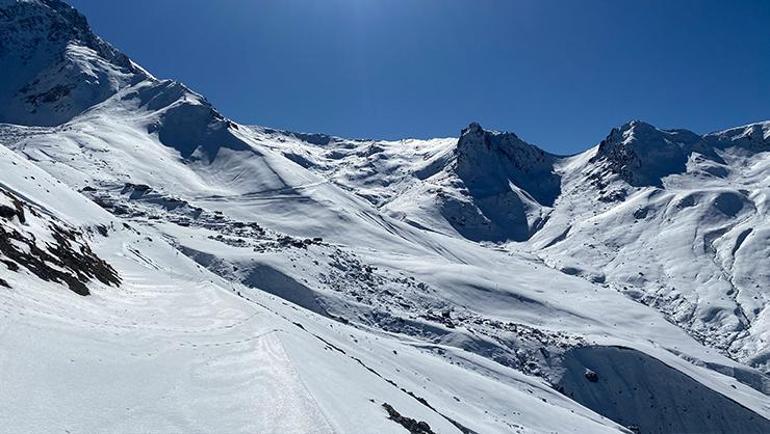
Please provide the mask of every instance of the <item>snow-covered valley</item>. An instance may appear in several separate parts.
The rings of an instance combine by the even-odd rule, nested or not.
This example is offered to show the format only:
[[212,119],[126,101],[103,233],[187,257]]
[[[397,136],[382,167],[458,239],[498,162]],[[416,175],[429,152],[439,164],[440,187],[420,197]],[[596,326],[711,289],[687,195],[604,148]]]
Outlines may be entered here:
[[768,180],[770,176],[770,121],[705,135],[682,130],[661,130],[637,120],[613,129],[601,143],[576,156],[553,156],[512,133],[491,132],[472,122],[457,138],[389,141],[349,139],[238,124],[221,114],[205,98],[174,80],[159,80],[92,33],[83,17],[59,0],[0,0],[0,253],[0,432],[411,432],[416,433],[565,432],[770,432],[770,352]]

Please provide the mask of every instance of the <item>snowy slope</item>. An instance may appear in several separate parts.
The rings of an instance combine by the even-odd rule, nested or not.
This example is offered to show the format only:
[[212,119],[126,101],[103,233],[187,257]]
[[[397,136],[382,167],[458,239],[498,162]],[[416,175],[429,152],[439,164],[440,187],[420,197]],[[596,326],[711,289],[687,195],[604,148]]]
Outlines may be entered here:
[[557,158],[521,140],[515,134],[485,131],[475,122],[462,131],[460,139],[408,140],[398,141],[348,140],[335,137],[276,131],[258,127],[251,128],[263,136],[265,144],[295,162],[366,198],[385,214],[423,228],[476,241],[525,240],[544,223],[559,189],[559,179],[552,166]]
[[[507,151],[493,146],[468,147],[468,133],[477,126],[462,131],[460,139],[391,142],[355,141],[327,137],[325,141],[289,133],[272,137],[276,149],[330,180],[367,198],[391,216],[423,229],[472,240],[485,239],[470,218],[501,215],[509,233],[496,235],[510,241],[525,239],[526,245],[512,245],[508,248],[527,250],[543,258],[550,267],[609,286],[658,309],[698,339],[737,359],[764,370],[768,355],[765,258],[764,249],[765,204],[770,122],[758,123],[701,136],[685,130],[660,130],[644,122],[634,121],[613,130],[600,145],[574,157],[555,157],[542,153],[544,158],[520,158],[532,176],[521,175]],[[501,194],[473,194],[466,181],[477,172],[488,191],[531,198],[530,202],[501,200]],[[464,171],[465,177],[458,176],[458,154],[478,163],[480,169]],[[449,217],[442,210],[458,197],[468,206]],[[521,202],[529,204],[538,225],[524,225]],[[479,207],[491,195],[492,205],[483,210]],[[498,133],[486,132],[478,137],[501,137]],[[448,224],[453,216],[465,225],[454,225]],[[361,173],[359,180],[345,173]],[[527,185],[529,178],[540,182]],[[339,165],[329,156],[339,157]]]
[[[0,230],[19,239],[0,251],[0,365],[0,423],[14,431],[395,432],[617,432],[629,427],[646,432],[766,432],[770,429],[766,289],[765,194],[769,123],[757,124],[704,136],[632,122],[614,131],[598,146],[572,158],[551,155],[509,133],[491,132],[473,123],[456,138],[394,141],[354,140],[239,125],[223,116],[205,98],[176,81],[155,79],[90,32],[83,18],[57,0],[0,1],[0,30],[14,43],[1,46],[2,76],[25,76],[38,87],[75,84],[70,92],[39,105],[22,104],[16,84],[0,89],[0,139]],[[24,390],[38,391],[27,403],[12,399]],[[32,62],[18,58],[22,52],[36,53]]]
[[0,68],[3,72],[3,79],[0,83],[0,103],[3,107],[0,122],[10,122],[29,125],[54,125],[62,123],[115,93],[120,87],[152,77],[90,31],[85,18],[67,4],[59,0],[30,0],[26,1],[2,0],[0,4]]
[[[113,432],[140,431],[261,432],[399,432],[404,429],[389,418],[385,405],[406,417],[425,422],[434,432],[458,432],[462,429],[480,432],[537,431],[613,431],[616,425],[553,391],[547,383],[493,363],[483,371],[461,368],[397,335],[375,334],[318,316],[255,290],[218,278],[200,267],[162,240],[163,234],[119,220],[21,158],[0,147],[0,184],[26,206],[67,225],[83,222],[78,228],[94,251],[116,270],[121,282],[110,285],[87,279],[90,294],[86,298],[68,291],[65,284],[43,280],[24,267],[2,272],[7,281],[0,294],[0,330],[2,370],[2,425],[14,431],[50,432],[59,430]],[[15,216],[1,219],[2,224],[19,225],[41,237],[45,229],[29,220],[22,224]],[[14,399],[29,390],[39,391],[23,400]],[[472,366],[491,363],[471,360]]]
[[[766,257],[762,252],[766,245],[767,211],[766,200],[769,157],[768,124],[756,124],[693,139],[692,133],[664,132],[642,123],[632,123],[612,133],[598,148],[564,161],[562,168],[565,178],[563,195],[558,199],[551,222],[530,241],[552,267],[606,283],[629,296],[664,312],[671,321],[687,329],[697,338],[752,366],[767,370],[768,328]],[[666,156],[652,158],[648,165],[645,148]],[[619,153],[613,142],[619,134],[625,137]],[[684,136],[688,139],[677,142],[671,138]]]

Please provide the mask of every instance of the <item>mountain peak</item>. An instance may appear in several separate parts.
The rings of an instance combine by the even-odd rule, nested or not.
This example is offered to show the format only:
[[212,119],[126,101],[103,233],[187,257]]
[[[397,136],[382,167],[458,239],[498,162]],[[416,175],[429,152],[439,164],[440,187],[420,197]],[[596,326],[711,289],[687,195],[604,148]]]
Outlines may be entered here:
[[461,132],[461,136],[468,134],[480,134],[484,131],[481,125],[477,122],[473,121],[473,122],[469,123],[468,127],[464,128]]
[[[48,50],[50,55],[55,55],[71,43],[92,49],[101,57],[122,67],[131,68],[130,59],[94,34],[86,18],[70,5],[59,0],[0,0],[0,33],[3,37],[3,46],[0,55],[22,55],[31,56],[40,51]],[[26,48],[28,52],[18,52]],[[43,41],[40,36],[45,36]]]
[[657,128],[651,124],[642,120],[637,119],[626,122],[619,128],[622,130],[636,129],[645,130],[653,130]]
[[663,177],[675,173],[679,173],[685,171],[688,156],[694,145],[700,141],[701,136],[687,130],[662,130],[644,121],[634,120],[612,129],[608,136],[600,144],[596,154],[591,161],[595,163],[604,163],[610,171],[616,174],[633,186],[660,185]]
[[458,143],[458,153],[475,152],[474,149],[482,147],[487,151],[500,151],[509,154],[514,149],[518,148],[535,150],[545,154],[542,150],[521,140],[517,135],[511,132],[501,132],[490,130],[486,130],[477,122],[471,122],[468,127],[462,130],[460,136]]
[[656,143],[660,144],[661,139],[685,144],[692,144],[700,140],[701,136],[691,131],[684,129],[660,129],[650,123],[640,120],[632,120],[612,130],[610,137],[616,131],[630,141],[633,141],[638,144],[648,144],[653,145]]
[[456,148],[457,163],[456,168],[458,175],[469,185],[475,186],[486,194],[510,189],[511,182],[531,192],[533,197],[542,205],[552,205],[559,188],[559,178],[553,172],[555,157],[539,148],[524,141],[512,132],[501,132],[485,130],[476,122],[471,122],[467,128],[463,129]]
[[72,7],[59,0],[0,0],[0,70],[0,121],[29,125],[55,125],[63,123],[90,107],[105,100],[123,86],[152,77],[132,62],[128,57],[111,46],[93,33],[85,17]]

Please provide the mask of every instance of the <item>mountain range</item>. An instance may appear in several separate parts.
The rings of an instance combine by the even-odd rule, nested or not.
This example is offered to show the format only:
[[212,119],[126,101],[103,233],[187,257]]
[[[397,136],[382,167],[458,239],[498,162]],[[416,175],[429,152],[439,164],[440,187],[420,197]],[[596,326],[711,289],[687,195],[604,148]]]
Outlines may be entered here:
[[583,152],[572,156],[553,155],[510,132],[489,131],[473,121],[454,138],[390,140],[350,139],[241,124],[227,118],[204,97],[177,81],[157,78],[92,32],[85,18],[62,0],[0,0],[0,386],[0,427],[10,432],[398,432],[426,433],[555,432],[770,432],[770,202],[770,121],[707,134],[660,129],[642,121],[629,121]]

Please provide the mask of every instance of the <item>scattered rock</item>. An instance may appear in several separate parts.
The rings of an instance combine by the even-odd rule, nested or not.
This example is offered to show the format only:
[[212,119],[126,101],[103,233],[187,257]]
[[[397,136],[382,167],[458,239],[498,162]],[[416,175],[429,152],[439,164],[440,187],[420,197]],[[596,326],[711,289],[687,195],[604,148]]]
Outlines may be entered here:
[[10,207],[4,205],[0,205],[0,218],[5,218],[3,219],[9,220],[15,217],[16,215],[16,210]]
[[411,434],[435,434],[428,423],[411,418],[402,415],[390,405],[387,403],[383,403],[382,406],[388,413],[389,419],[399,424],[408,430]]
[[599,378],[598,374],[590,369],[586,368],[584,375],[586,379],[590,382],[597,383]]
[[60,222],[43,216],[32,207],[23,203],[14,195],[6,191],[1,191],[7,196],[11,198],[16,208],[13,212],[22,221],[25,207],[33,217],[43,220],[42,224],[48,231],[54,242],[40,242],[35,235],[6,225],[0,225],[0,256],[4,257],[1,261],[13,272],[17,272],[23,267],[42,280],[65,284],[74,292],[83,296],[91,294],[85,284],[93,278],[105,284],[118,286],[122,282],[116,271],[106,262],[97,256],[79,233]]

